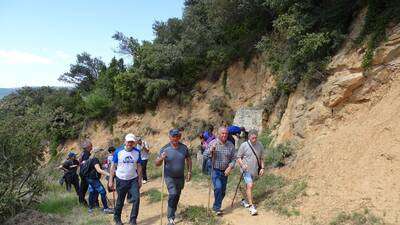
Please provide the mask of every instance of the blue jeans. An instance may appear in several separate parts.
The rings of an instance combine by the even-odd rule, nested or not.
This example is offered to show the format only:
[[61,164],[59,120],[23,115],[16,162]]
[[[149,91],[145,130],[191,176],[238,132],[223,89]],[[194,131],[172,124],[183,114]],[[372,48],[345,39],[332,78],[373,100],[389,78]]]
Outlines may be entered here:
[[228,177],[224,175],[224,171],[222,170],[214,169],[212,172],[212,179],[214,190],[214,200],[213,209],[214,211],[218,211],[221,209],[222,203],[223,200],[225,196],[227,183]]
[[167,218],[171,219],[175,219],[175,214],[180,197],[182,189],[184,188],[185,179],[184,177],[180,178],[175,178],[167,176],[165,176],[165,181],[168,191],[169,194],[168,199]]
[[90,209],[94,208],[96,199],[97,199],[96,193],[100,194],[101,195],[101,199],[103,206],[104,209],[107,209],[108,207],[107,203],[106,192],[104,188],[99,179],[94,179],[86,178],[88,185],[90,185],[93,189],[94,191],[89,193],[89,207]]
[[139,212],[140,198],[138,179],[137,177],[133,179],[129,180],[123,180],[116,177],[116,190],[118,195],[114,213],[114,220],[118,222],[122,221],[121,220],[121,214],[124,204],[127,193],[130,193],[131,197],[130,200],[132,200],[132,207],[130,215],[130,223],[136,223],[137,217]]

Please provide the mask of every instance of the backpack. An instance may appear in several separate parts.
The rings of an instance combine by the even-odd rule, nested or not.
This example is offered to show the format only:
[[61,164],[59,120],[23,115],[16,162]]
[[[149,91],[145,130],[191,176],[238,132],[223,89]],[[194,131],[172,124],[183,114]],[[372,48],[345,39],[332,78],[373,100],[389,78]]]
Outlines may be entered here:
[[91,159],[89,159],[84,162],[86,163],[83,163],[80,167],[80,173],[79,171],[80,176],[85,177],[87,177],[91,171],[90,172]]

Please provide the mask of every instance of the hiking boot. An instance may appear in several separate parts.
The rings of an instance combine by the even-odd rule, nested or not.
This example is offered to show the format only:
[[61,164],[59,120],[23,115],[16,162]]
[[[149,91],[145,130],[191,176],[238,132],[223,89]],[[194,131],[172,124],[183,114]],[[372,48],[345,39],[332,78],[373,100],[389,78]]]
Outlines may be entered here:
[[103,213],[108,214],[113,214],[114,212],[114,210],[109,208],[105,208],[104,210],[103,208]]
[[95,211],[94,210],[93,208],[89,208],[88,211],[89,214],[91,214]]
[[131,225],[136,225],[138,224],[134,221],[132,221],[128,224]]
[[215,215],[218,216],[222,216],[223,212],[222,210],[217,210],[216,212],[215,210]]
[[250,207],[250,203],[249,205],[245,199],[243,199],[240,201],[240,205],[241,205],[246,208],[249,208]]
[[168,222],[167,225],[175,225],[175,222],[173,218],[168,218]]
[[252,216],[259,214],[258,213],[254,205],[253,205],[249,207],[249,211]]
[[143,180],[142,183],[145,184],[149,181],[146,180]]

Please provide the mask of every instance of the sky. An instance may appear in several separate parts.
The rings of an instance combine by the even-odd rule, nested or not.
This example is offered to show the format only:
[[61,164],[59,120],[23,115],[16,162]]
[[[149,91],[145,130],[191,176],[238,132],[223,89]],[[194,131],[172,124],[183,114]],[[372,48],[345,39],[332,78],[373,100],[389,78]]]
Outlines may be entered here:
[[0,88],[10,88],[26,86],[69,86],[65,82],[58,81],[58,77],[69,70],[71,64],[76,63],[76,55],[84,52],[101,59],[108,64],[114,55],[118,58],[123,57],[116,52],[118,43],[110,37],[117,31],[141,40],[154,40],[152,26],[155,21],[165,21],[169,18],[176,17],[181,18],[184,0],[120,0],[116,1],[104,0],[0,0]]

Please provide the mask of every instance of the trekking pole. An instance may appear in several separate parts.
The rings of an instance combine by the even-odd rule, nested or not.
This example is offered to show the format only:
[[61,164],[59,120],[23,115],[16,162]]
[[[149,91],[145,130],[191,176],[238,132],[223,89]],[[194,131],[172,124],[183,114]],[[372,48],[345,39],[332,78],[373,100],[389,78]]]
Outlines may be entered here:
[[160,221],[160,225],[163,225],[163,202],[164,198],[163,200],[164,188],[164,173],[165,163],[163,159],[162,166],[162,173],[161,188],[161,208]]
[[241,175],[235,191],[235,193],[231,203],[231,207],[233,207],[234,201],[238,191],[241,181],[243,177],[244,172],[241,172]]

